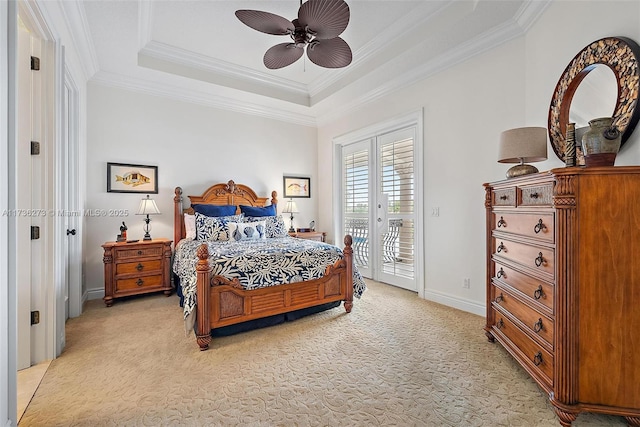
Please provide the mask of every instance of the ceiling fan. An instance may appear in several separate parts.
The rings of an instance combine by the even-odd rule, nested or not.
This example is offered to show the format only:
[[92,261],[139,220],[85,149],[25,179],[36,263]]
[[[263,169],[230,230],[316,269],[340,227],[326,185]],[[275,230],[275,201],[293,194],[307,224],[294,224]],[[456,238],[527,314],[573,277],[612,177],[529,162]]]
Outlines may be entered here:
[[267,12],[254,10],[237,10],[235,13],[238,19],[246,25],[260,32],[276,35],[289,35],[294,42],[277,44],[266,51],[263,60],[265,66],[270,69],[279,69],[294,63],[302,56],[306,48],[308,58],[316,65],[327,68],[341,68],[350,64],[352,60],[352,53],[350,47],[342,38],[338,37],[346,28],[349,22],[350,14],[349,6],[342,0],[309,0],[300,6],[298,13],[298,18],[291,21],[278,15]]

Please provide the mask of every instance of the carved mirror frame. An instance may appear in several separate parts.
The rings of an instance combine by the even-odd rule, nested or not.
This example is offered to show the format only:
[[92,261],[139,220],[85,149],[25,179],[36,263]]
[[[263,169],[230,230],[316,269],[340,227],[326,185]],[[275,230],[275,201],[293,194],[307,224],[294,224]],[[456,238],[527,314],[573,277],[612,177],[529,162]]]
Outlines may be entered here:
[[640,117],[640,110],[637,106],[640,89],[640,73],[639,69],[640,47],[635,41],[624,37],[607,37],[593,42],[580,51],[567,66],[556,85],[550,105],[548,120],[548,129],[550,142],[555,153],[560,160],[564,160],[566,129],[569,122],[569,113],[572,99],[578,87],[582,81],[597,64],[604,64],[612,70],[616,78],[618,90],[616,106],[611,116],[622,134],[621,147],[629,137],[637,124]]

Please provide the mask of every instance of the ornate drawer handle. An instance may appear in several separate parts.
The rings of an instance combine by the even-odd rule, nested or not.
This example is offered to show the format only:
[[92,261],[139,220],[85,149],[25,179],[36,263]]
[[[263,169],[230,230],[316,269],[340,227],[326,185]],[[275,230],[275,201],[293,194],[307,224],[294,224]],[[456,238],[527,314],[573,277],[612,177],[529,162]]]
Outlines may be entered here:
[[504,226],[506,229],[506,223],[503,218],[502,215],[497,223],[497,227],[500,228]]
[[136,270],[141,271],[143,270],[144,266],[140,263],[136,266]]
[[497,325],[495,325],[497,329],[501,329],[504,325],[503,319],[501,317],[496,324]]
[[499,271],[497,272],[496,277],[499,278],[504,277],[506,278],[505,272],[504,271],[502,267],[501,267]]
[[496,303],[500,303],[500,302],[504,301],[504,297],[502,293],[496,297],[495,300]]
[[539,333],[543,328],[543,322],[541,318],[539,318],[539,320],[535,323],[533,328],[536,333]]
[[536,192],[530,194],[530,198],[537,199],[540,195]]
[[539,366],[543,361],[542,353],[540,351],[536,353],[533,359],[533,363],[537,366]]
[[541,298],[543,294],[543,289],[541,285],[539,285],[539,286],[534,292],[534,298],[537,300]]
[[502,241],[499,246],[497,248],[497,252],[499,253],[503,250],[505,250],[506,253],[506,247]]
[[541,219],[540,218],[538,222],[534,227],[534,232],[537,234],[541,231],[547,227],[543,224],[543,220]]
[[144,281],[143,280],[139,278],[136,282],[137,287],[138,286],[142,286],[144,283]]
[[501,195],[500,198],[500,200],[507,200],[508,198],[508,196],[506,195]]
[[138,250],[137,254],[140,255],[144,254],[143,253],[143,251],[142,250]]
[[539,253],[538,257],[535,258],[535,262],[534,260],[536,266],[539,267],[544,263],[544,260],[542,252],[539,252]]

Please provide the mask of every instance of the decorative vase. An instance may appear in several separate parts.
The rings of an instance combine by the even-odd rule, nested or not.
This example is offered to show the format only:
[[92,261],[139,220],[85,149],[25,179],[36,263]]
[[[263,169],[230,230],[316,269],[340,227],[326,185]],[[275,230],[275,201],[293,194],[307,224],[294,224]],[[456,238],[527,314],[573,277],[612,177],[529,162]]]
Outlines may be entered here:
[[582,149],[585,159],[585,164],[587,167],[594,166],[613,166],[621,144],[621,133],[613,123],[613,118],[609,117],[592,119],[589,123],[590,128],[582,137]]

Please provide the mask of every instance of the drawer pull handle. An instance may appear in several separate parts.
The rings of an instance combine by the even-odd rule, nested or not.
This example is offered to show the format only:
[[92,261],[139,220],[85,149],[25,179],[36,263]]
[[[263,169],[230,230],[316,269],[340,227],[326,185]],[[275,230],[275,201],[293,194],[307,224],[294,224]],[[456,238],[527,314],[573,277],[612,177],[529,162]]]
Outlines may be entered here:
[[140,255],[144,254],[143,253],[143,251],[142,250],[138,250],[137,254]]
[[530,198],[537,199],[539,196],[540,195],[536,192],[530,194]]
[[534,292],[534,298],[537,300],[541,298],[543,294],[543,289],[541,285],[539,285],[539,286]]
[[507,200],[508,196],[506,195],[501,195],[500,198],[500,200]]
[[543,223],[543,219],[539,219],[538,223],[534,226],[534,232],[537,234],[544,229],[546,229],[546,227]]
[[497,248],[497,252],[499,253],[504,250],[505,250],[506,253],[506,247],[502,241],[499,246]]
[[136,266],[136,270],[141,271],[143,270],[144,266],[140,263]]
[[502,215],[497,223],[497,227],[500,228],[504,226],[506,229],[506,220],[505,222],[503,218]]
[[496,327],[497,329],[501,329],[504,325],[503,319],[501,317],[496,323]]
[[496,277],[498,278],[505,277],[506,279],[505,273],[502,267],[501,267],[499,271],[497,273]]
[[533,328],[536,333],[539,333],[543,328],[543,322],[541,318],[539,318],[539,320],[535,323]]
[[496,303],[500,303],[500,302],[504,301],[504,297],[502,293],[496,297],[495,300]]
[[539,366],[543,361],[543,357],[541,352],[540,351],[536,353],[533,359],[533,363],[537,366]]
[[539,252],[539,253],[538,257],[535,258],[535,262],[534,260],[536,266],[539,267],[544,263],[544,260],[542,252]]
[[144,281],[143,280],[139,278],[136,282],[137,287],[138,286],[142,286],[144,283]]

